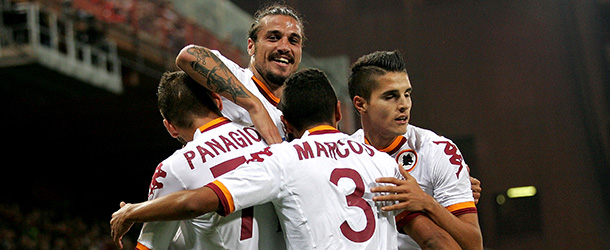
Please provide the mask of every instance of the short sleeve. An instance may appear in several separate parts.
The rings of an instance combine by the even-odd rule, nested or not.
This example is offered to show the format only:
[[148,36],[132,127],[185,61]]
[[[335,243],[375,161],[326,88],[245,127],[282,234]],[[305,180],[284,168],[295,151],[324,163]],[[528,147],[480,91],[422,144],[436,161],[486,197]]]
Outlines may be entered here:
[[224,56],[217,50],[210,50],[211,52],[219,58],[232,73],[237,76],[239,72],[243,72],[243,68],[236,63],[232,61]]
[[206,186],[212,189],[219,197],[222,208],[219,214],[225,216],[235,211],[272,201],[279,196],[282,177],[282,170],[279,166],[278,161],[269,147],[262,151],[251,155],[255,156],[245,164],[222,176]]
[[175,236],[179,226],[180,221],[157,221],[155,222],[148,222],[144,223],[138,239],[138,243],[139,249],[168,249],[172,241]]
[[221,99],[223,104],[223,108],[221,111],[222,115],[227,118],[234,122],[235,122],[244,126],[253,126],[253,123],[249,114],[247,110],[238,105],[234,103],[230,100],[222,96]]
[[[138,249],[167,249],[171,243],[179,227],[179,221],[164,221],[162,222],[148,222],[143,224],[138,241]],[[151,200],[161,197],[174,192],[180,191],[185,189],[182,183],[172,170],[169,161],[165,161],[157,166],[153,175],[149,189],[148,199]]]
[[476,208],[471,188],[469,174],[461,153],[455,144],[446,138],[442,138],[445,140],[434,141],[432,145],[433,166],[432,176],[434,188],[434,198],[442,205],[455,215],[460,215],[466,213],[476,213]]
[[186,189],[182,182],[176,174],[172,171],[171,167],[171,163],[165,161],[160,164],[156,168],[150,183],[149,188],[148,200],[150,200],[158,198],[174,192],[180,191]]

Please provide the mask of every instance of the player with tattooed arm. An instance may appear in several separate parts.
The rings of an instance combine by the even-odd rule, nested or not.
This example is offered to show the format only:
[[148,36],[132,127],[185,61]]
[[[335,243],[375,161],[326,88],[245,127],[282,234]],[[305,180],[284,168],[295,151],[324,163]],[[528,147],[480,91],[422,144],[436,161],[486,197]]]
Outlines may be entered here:
[[254,125],[261,133],[268,143],[279,143],[285,135],[284,129],[280,120],[281,112],[277,108],[286,78],[296,71],[301,60],[303,43],[305,39],[303,23],[301,18],[295,10],[285,5],[275,4],[257,11],[249,31],[247,42],[247,50],[250,57],[249,67],[244,68],[223,56],[217,51],[200,46],[190,45],[181,50],[176,60],[176,65],[198,82],[210,90],[223,96],[224,109],[223,115],[235,122],[247,125]]

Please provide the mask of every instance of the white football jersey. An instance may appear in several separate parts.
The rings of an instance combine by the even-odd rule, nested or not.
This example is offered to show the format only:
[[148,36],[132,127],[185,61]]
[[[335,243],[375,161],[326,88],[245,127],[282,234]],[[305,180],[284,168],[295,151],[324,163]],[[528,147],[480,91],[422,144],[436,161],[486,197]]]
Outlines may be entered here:
[[[241,68],[239,65],[225,57],[219,52],[215,50],[211,50],[227,67],[244,86],[260,100],[278,129],[282,138],[285,139],[285,130],[280,118],[282,112],[277,107],[280,101],[280,99],[273,94],[261,81],[254,76],[252,71],[248,68]],[[241,124],[245,126],[253,126],[253,123],[247,110],[224,97],[222,97],[223,109],[221,112],[226,117],[233,121]]]
[[222,214],[229,215],[244,208],[268,202],[272,202],[280,219],[287,243],[289,249],[397,249],[397,234],[394,213],[380,211],[381,206],[389,204],[374,203],[371,198],[376,194],[370,192],[370,188],[377,185],[375,178],[400,175],[395,161],[385,153],[381,153],[372,147],[356,141],[332,127],[325,125],[308,130],[300,139],[273,145],[252,156],[246,164],[208,184],[219,196],[223,209]]
[[[222,175],[231,171],[246,161],[247,156],[266,147],[260,135],[252,128],[233,123],[229,119],[222,117],[211,121],[198,129],[194,135],[194,139],[161,163],[157,168],[153,176],[149,189],[149,201],[177,191],[196,189],[205,185]],[[148,222],[144,224],[137,245],[137,249],[168,249],[175,237],[180,236],[183,245],[178,248],[191,249],[283,249],[285,246],[278,219],[273,210],[273,206],[269,203],[253,207],[249,207],[224,218],[215,213],[209,213],[193,219],[181,221]],[[180,233],[177,235],[178,228]]]
[[[409,124],[405,136],[398,136],[388,147],[379,150],[389,154],[409,172],[417,181],[422,190],[433,197],[443,206],[456,216],[464,214],[477,212],[472,192],[468,169],[459,150],[452,141],[429,130],[419,128]],[[408,235],[400,233],[399,238],[399,249],[421,249]],[[400,229],[413,218],[405,212],[397,215],[397,223]],[[353,140],[368,143],[363,130],[359,129],[352,136]]]

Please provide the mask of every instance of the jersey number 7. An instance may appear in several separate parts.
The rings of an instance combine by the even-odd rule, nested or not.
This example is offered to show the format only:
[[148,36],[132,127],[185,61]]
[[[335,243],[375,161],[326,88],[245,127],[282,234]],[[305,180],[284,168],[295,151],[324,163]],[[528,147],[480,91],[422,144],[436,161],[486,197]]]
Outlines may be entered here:
[[[241,219],[241,227],[240,240],[244,240],[247,239],[252,238],[253,222],[253,207],[249,207],[241,210],[241,214],[242,212]],[[247,161],[244,155],[221,163],[215,166],[210,168],[210,170],[215,178],[216,178],[228,172],[233,170]]]

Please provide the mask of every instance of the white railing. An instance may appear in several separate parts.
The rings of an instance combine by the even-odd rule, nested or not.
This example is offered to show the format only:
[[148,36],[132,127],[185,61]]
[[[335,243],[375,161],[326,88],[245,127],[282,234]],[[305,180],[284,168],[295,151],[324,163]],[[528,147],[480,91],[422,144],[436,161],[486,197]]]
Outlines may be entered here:
[[[121,93],[123,90],[120,70],[121,66],[115,43],[108,41],[102,41],[91,44],[84,41],[80,41],[75,38],[74,25],[73,21],[67,18],[63,18],[50,11],[41,10],[38,2],[21,2],[7,10],[5,5],[2,11],[10,11],[15,20],[4,20],[0,26],[0,67],[20,65],[26,63],[37,62],[47,67],[58,71],[82,81],[115,93]],[[25,17],[25,22],[19,21]]]

